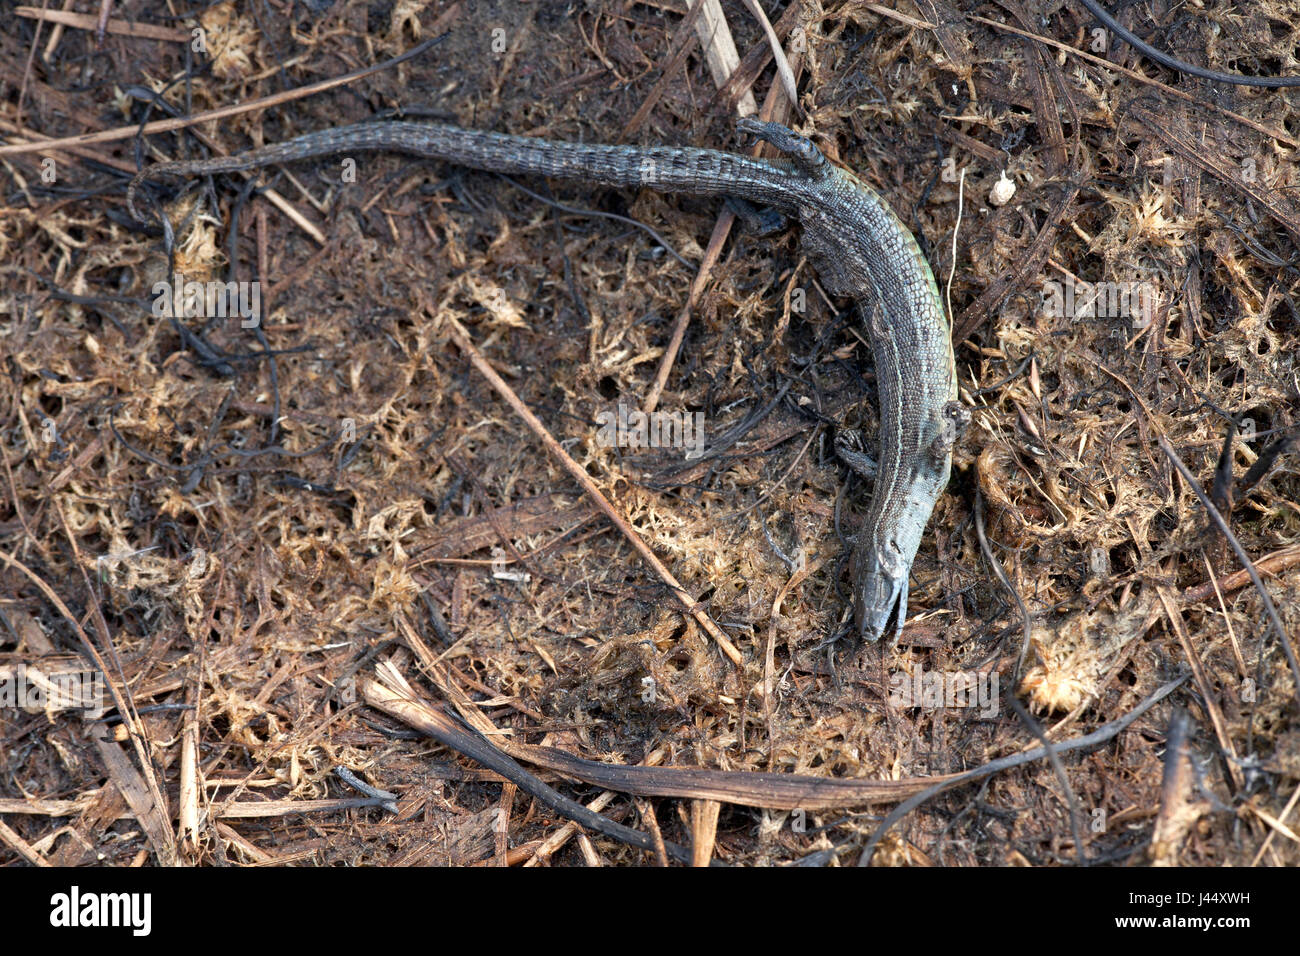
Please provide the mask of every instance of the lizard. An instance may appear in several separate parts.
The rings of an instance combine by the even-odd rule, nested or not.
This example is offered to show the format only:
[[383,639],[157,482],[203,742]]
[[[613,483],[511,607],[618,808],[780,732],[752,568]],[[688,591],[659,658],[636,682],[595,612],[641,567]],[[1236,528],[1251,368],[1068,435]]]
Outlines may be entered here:
[[[618,188],[649,188],[661,192],[740,199],[773,208],[800,221],[804,251],[830,295],[853,299],[864,319],[874,357],[880,408],[879,454],[874,467],[874,489],[866,518],[850,549],[850,583],[856,631],[866,642],[878,642],[894,619],[893,644],[905,624],[910,571],[931,514],[950,477],[952,449],[971,417],[959,398],[951,330],[934,275],[914,236],[879,194],[850,171],[831,163],[811,141],[778,124],[743,118],[736,130],[771,144],[784,158],[773,160],[702,148],[578,144],[435,124],[402,121],[363,123],[326,129],[226,157],[156,163],[137,174],[128,187],[127,200],[133,216],[144,222],[135,207],[136,192],[145,181],[160,177],[187,177],[234,172],[350,151],[398,152],[504,174],[544,176]],[[866,473],[868,458],[843,454],[852,468]]]

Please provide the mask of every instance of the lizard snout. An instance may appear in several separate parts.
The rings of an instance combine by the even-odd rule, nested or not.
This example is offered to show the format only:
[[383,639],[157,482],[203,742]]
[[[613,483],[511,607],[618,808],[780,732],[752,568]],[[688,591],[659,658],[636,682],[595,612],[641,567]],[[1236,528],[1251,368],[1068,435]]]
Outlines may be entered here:
[[862,639],[874,643],[881,640],[897,607],[897,621],[894,640],[902,629],[906,617],[908,581],[908,568],[895,548],[893,555],[886,553],[892,542],[882,547],[865,543],[854,548],[850,564],[856,626]]

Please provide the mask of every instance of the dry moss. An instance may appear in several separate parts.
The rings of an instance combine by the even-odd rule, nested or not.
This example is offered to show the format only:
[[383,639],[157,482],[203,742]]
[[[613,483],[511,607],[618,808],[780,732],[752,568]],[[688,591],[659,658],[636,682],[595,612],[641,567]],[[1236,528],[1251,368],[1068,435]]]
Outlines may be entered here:
[[[704,465],[593,441],[595,414],[646,395],[694,275],[626,225],[554,211],[511,189],[502,179],[399,157],[365,157],[356,184],[340,188],[330,164],[295,166],[277,191],[325,229],[320,246],[260,198],[239,212],[238,277],[264,281],[268,345],[309,350],[236,363],[224,378],[186,352],[173,327],[115,296],[143,296],[168,269],[157,237],[126,227],[121,181],[70,155],[61,165],[69,193],[42,187],[32,155],[6,162],[11,202],[0,212],[0,254],[6,263],[0,540],[96,631],[98,614],[137,705],[177,704],[142,716],[140,730],[172,797],[180,780],[182,729],[196,727],[207,800],[321,798],[339,792],[330,770],[342,762],[402,795],[405,821],[371,811],[204,823],[195,861],[467,864],[491,858],[500,783],[437,748],[401,738],[398,727],[353,702],[351,683],[377,656],[414,670],[395,621],[411,619],[503,730],[595,759],[892,779],[962,769],[1023,747],[1032,737],[1005,706],[994,719],[954,709],[889,704],[890,674],[996,674],[1008,687],[1023,621],[983,557],[972,518],[976,494],[987,511],[987,537],[1031,615],[1032,655],[1020,691],[1067,736],[1107,722],[1188,662],[1160,588],[1199,659],[1223,737],[1188,691],[1200,752],[1231,748],[1261,769],[1248,782],[1211,763],[1209,785],[1225,800],[1249,782],[1262,810],[1280,817],[1295,777],[1295,685],[1249,585],[1213,596],[1183,598],[1238,569],[1155,444],[1164,435],[1207,483],[1226,429],[1212,408],[1251,419],[1233,442],[1238,476],[1296,422],[1295,219],[1287,193],[1299,123],[1294,96],[1175,83],[1198,104],[955,16],[938,31],[915,29],[855,3],[810,8],[805,107],[820,145],[880,189],[928,241],[945,281],[960,188],[935,153],[936,134],[955,168],[967,170],[952,300],[963,394],[976,411],[917,563],[910,626],[898,650],[823,646],[847,621],[843,542],[836,537],[836,495],[846,479],[829,439],[872,395],[864,337],[819,293],[793,237],[736,233],[711,278],[660,406],[704,413],[711,441],[736,426],[740,438]],[[527,25],[487,57],[481,43],[523,8],[479,3],[439,48],[394,72],[272,110],[200,128],[226,151],[354,120],[395,105],[433,105],[464,124],[574,139],[615,139],[658,81],[677,25],[651,7],[591,5],[600,52],[588,50],[591,35],[552,7],[526,7]],[[230,4],[203,15],[218,54],[214,67],[164,96],[198,111],[334,75],[409,47],[447,4],[396,4],[388,18],[349,4],[293,36],[283,22],[265,36]],[[877,863],[1053,864],[1076,855],[1060,786],[1049,767],[1031,767],[996,778],[976,808],[962,790],[931,802],[882,843]],[[52,861],[125,863],[147,844],[131,827],[83,724],[66,716],[1,711],[6,797],[79,801],[64,821],[78,831],[46,849]],[[1160,799],[1161,708],[1089,759],[1069,762],[1069,782],[1084,809],[1103,809],[1114,825],[1088,834],[1088,854],[1109,861],[1141,856]],[[739,647],[745,663],[734,668],[449,342],[447,320],[464,322],[480,348]],[[735,863],[782,863],[840,844],[858,845],[871,821],[828,813],[797,832],[783,815],[724,808],[717,853]],[[119,123],[123,104],[107,88],[66,92],[88,35],[66,32],[51,66],[63,76],[29,77],[24,125],[51,137]],[[726,114],[697,55],[669,79],[636,139],[717,146],[729,144]],[[77,650],[75,632],[25,576],[0,570],[0,660],[45,659]],[[654,224],[676,250],[696,263],[718,213],[716,204],[553,184],[561,199]],[[1206,51],[1212,63],[1286,62],[1297,41],[1276,20],[1220,2],[1218,34],[1189,19],[1169,38]],[[1249,552],[1259,558],[1297,544],[1300,489],[1292,456],[1236,503],[1233,525]],[[178,270],[199,279],[225,278],[232,188],[175,203]],[[1137,326],[1086,309],[1052,318],[1041,308],[1043,281],[1154,284],[1157,309]],[[1269,830],[1211,811],[1173,858],[1182,863],[1249,863]],[[181,72],[176,46],[109,36],[118,85]],[[509,817],[512,846],[547,839],[559,825],[547,809],[516,798]],[[1291,637],[1300,632],[1300,570],[1282,566],[1269,580]],[[259,349],[257,340],[230,321],[204,330],[214,345],[233,354]],[[723,4],[742,54],[764,42],[739,4]],[[3,77],[15,88],[31,42],[0,38]],[[1072,45],[1090,21],[1063,7],[1045,32]],[[39,842],[57,822],[35,814],[4,818],[29,843]],[[839,506],[846,535],[866,504],[860,482]],[[1018,185],[1011,203],[986,205],[992,185],[1006,172]],[[1120,47],[1107,55],[1148,76],[1170,77]],[[1292,841],[1272,840],[1266,862],[1296,864]],[[640,862],[631,850],[597,840],[610,862]],[[660,820],[670,839],[685,839],[669,800]],[[772,545],[812,570],[798,585]],[[125,144],[95,149],[122,168],[132,160]],[[604,812],[632,825],[631,803],[616,799]],[[583,857],[571,843],[549,859],[567,866]],[[789,289],[805,291],[805,311],[789,310]]]

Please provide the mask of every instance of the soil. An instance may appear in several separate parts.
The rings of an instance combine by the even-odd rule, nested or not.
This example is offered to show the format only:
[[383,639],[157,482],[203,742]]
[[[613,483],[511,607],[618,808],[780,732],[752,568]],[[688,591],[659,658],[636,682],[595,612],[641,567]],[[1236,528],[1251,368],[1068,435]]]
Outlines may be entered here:
[[[567,824],[557,806],[421,734],[373,696],[403,679],[429,713],[455,708],[539,778],[608,818],[734,865],[856,862],[893,802],[860,800],[814,809],[710,800],[695,791],[611,792],[525,757],[536,744],[599,763],[917,783],[1117,722],[1171,679],[1186,681],[1106,742],[1051,763],[1043,758],[931,797],[880,836],[873,865],[1297,865],[1294,807],[1300,786],[1297,677],[1262,595],[1173,458],[1183,461],[1257,570],[1292,649],[1300,636],[1300,472],[1296,468],[1300,93],[1214,84],[1155,64],[1102,30],[1079,4],[903,2],[892,15],[858,1],[765,8],[797,71],[798,111],[782,98],[764,31],[742,2],[720,4],[747,78],[720,94],[683,1],[221,4],[181,19],[155,0],[111,4],[109,31],[97,38],[94,12],[61,27],[5,5],[0,132],[7,144],[120,130],[117,138],[1,153],[0,678],[100,669],[108,705],[100,717],[42,702],[0,707],[0,863],[453,864],[645,865],[657,855]],[[883,194],[921,241],[951,308],[962,397],[974,414],[914,568],[907,626],[896,648],[853,639],[845,555],[871,492],[834,454],[837,433],[876,430],[871,352],[851,303],[826,298],[789,227],[764,234],[740,216],[713,257],[709,240],[731,211],[723,202],[507,178],[396,155],[367,155],[155,188],[173,234],[131,220],[124,186],[140,162],[227,153],[374,116],[410,116],[555,139],[746,148],[732,128],[745,96],[777,113]],[[1120,13],[1129,28],[1185,61],[1255,75],[1299,74],[1300,5],[1209,0],[1197,19],[1160,0]],[[694,616],[455,341],[458,327],[697,604]],[[264,320],[159,317],[153,289],[174,271],[197,283],[256,283]],[[703,423],[706,452],[601,441],[600,421],[644,407],[663,365],[662,421]],[[408,61],[312,95],[256,103],[387,60],[444,31],[445,39]],[[351,805],[338,766],[397,796],[396,810]],[[236,105],[246,110],[137,138],[139,124]],[[700,282],[678,352],[671,333]]]

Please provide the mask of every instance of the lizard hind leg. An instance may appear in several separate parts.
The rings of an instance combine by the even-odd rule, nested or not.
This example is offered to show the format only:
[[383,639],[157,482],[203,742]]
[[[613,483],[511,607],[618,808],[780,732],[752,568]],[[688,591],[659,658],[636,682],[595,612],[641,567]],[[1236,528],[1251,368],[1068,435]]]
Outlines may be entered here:
[[746,230],[758,237],[768,236],[781,231],[786,226],[786,219],[777,208],[769,206],[760,206],[738,197],[727,195],[724,199],[726,206],[744,225]]
[[857,475],[869,481],[874,481],[878,472],[877,460],[863,446],[862,435],[860,431],[839,426],[835,432],[834,447],[837,456]]
[[781,152],[789,156],[794,165],[807,175],[814,176],[823,173],[828,165],[823,154],[811,141],[780,124],[743,118],[737,121],[737,131],[768,143]]

